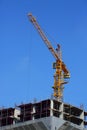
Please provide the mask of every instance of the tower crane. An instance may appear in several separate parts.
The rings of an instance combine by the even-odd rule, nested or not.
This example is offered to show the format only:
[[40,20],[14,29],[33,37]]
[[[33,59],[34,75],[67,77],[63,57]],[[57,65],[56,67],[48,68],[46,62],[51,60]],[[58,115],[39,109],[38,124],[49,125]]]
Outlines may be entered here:
[[61,53],[61,48],[59,44],[57,45],[57,49],[54,49],[52,46],[51,42],[50,42],[45,34],[38,23],[35,17],[30,13],[29,12],[28,17],[29,19],[36,29],[44,42],[49,50],[52,54],[54,57],[56,61],[57,62],[53,63],[53,68],[56,70],[54,76],[54,83],[53,87],[52,87],[54,91],[53,95],[56,100],[61,101],[63,100],[63,92],[64,88],[63,85],[68,83],[69,82],[65,80],[70,78],[70,74],[69,71],[66,66],[62,60]]

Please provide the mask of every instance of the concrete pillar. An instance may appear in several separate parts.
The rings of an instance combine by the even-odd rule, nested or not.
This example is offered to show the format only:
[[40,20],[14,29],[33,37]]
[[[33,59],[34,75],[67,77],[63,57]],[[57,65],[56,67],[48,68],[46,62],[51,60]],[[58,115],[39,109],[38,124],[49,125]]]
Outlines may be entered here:
[[32,118],[32,120],[36,119],[34,117],[35,110],[35,106],[33,106]]
[[81,124],[81,128],[82,126],[84,128],[84,112],[83,110],[80,116],[80,120],[81,118],[83,121]]
[[50,108],[51,108],[50,112],[50,116],[53,116],[53,100],[49,100],[51,101],[50,106],[51,104]]
[[61,111],[60,118],[63,119],[63,105],[64,107],[63,103],[61,103],[60,108],[60,113]]

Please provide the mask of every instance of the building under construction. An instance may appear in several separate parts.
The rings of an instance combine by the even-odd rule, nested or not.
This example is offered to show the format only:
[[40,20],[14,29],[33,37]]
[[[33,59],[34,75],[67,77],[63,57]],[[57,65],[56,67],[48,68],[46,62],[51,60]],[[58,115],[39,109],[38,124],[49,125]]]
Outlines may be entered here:
[[67,79],[71,78],[70,77],[70,74],[66,66],[62,60],[61,53],[60,45],[58,44],[56,49],[53,48],[50,41],[48,39],[42,30],[40,26],[32,15],[33,14],[28,14],[29,19],[36,29],[44,42],[49,50],[52,54],[56,60],[57,61],[53,64],[53,68],[56,70],[54,76],[54,84],[52,88],[53,88],[53,97],[52,99],[48,99],[37,102],[32,103],[22,104],[19,105],[14,108],[6,108],[0,109],[0,130],[87,130],[86,125],[87,127],[87,112],[85,111],[81,108],[76,107],[70,104],[64,103],[63,100],[63,92],[64,88],[63,85],[68,83]]
[[87,112],[80,108],[73,106],[72,105],[57,101],[58,100],[52,99],[49,99],[34,103],[22,104],[18,106],[15,107],[17,108],[9,108],[1,109],[0,112],[0,129],[3,130],[86,130],[87,120],[86,121],[87,116]]

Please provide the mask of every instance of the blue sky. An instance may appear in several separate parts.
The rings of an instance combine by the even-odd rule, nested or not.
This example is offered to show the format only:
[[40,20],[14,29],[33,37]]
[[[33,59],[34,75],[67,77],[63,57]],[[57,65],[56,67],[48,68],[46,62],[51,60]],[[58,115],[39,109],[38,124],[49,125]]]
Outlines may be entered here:
[[[0,107],[4,106],[8,107],[10,106],[14,106],[14,104],[19,104],[22,102],[26,103],[27,102],[31,102],[35,98],[39,100],[50,98],[50,96],[53,92],[51,86],[53,86],[53,77],[54,71],[52,68],[52,64],[55,60],[47,48],[37,32],[33,26],[28,19],[27,15],[30,11],[34,15],[41,26],[56,42],[61,44],[62,50],[63,60],[67,66],[71,73],[71,77],[69,83],[65,85],[64,94],[64,101],[72,104],[78,106],[82,103],[87,110],[87,1],[85,0],[28,0],[0,0],[0,87],[1,91],[0,96]],[[55,48],[55,44],[52,42],[53,47]]]

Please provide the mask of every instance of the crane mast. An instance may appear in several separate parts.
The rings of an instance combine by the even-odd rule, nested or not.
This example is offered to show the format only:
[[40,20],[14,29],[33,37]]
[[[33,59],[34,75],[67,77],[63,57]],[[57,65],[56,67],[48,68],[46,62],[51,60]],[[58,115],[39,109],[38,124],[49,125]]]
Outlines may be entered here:
[[31,13],[28,14],[29,19],[36,29],[44,42],[49,50],[52,54],[56,60],[57,61],[53,64],[53,68],[56,69],[54,76],[54,84],[52,88],[54,89],[54,93],[53,95],[55,98],[56,99],[59,101],[62,101],[63,99],[63,89],[64,89],[63,85],[67,83],[69,83],[64,79],[66,79],[70,78],[70,74],[67,68],[66,67],[66,66],[62,60],[61,53],[61,48],[59,44],[58,43],[56,51],[52,46],[51,43],[48,39],[46,35],[44,33],[40,26],[36,20],[34,16],[33,17]]

